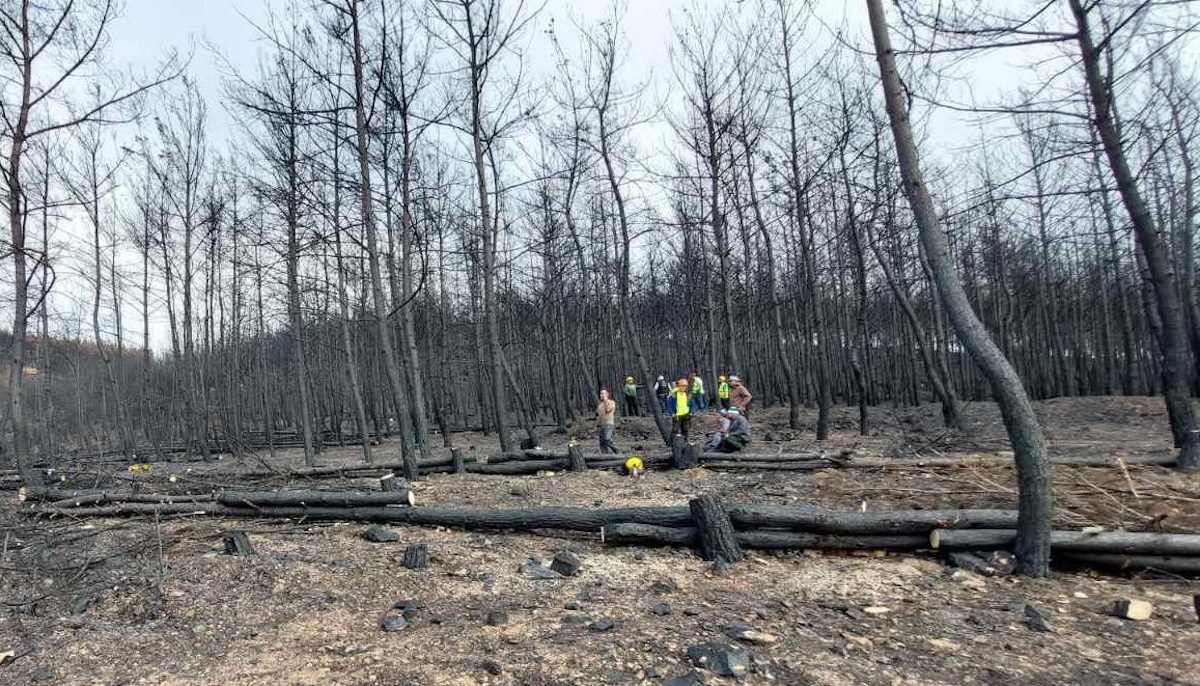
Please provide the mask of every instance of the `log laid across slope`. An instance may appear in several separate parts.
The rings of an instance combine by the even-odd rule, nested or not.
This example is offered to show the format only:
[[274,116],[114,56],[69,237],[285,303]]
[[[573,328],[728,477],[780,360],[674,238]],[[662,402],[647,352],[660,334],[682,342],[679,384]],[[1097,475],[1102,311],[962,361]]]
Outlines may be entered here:
[[812,505],[786,506],[765,504],[732,505],[729,516],[739,529],[766,528],[794,529],[814,533],[843,534],[927,534],[936,529],[953,529],[984,528],[995,529],[1016,527],[1018,513],[1014,510],[981,509],[860,511],[834,509]]
[[230,506],[268,506],[349,507],[377,506],[388,505],[415,505],[415,497],[409,489],[396,490],[375,492],[294,490],[268,491],[224,491],[216,494],[215,499],[219,503]]
[[199,494],[159,494],[147,492],[115,491],[85,491],[51,490],[42,493],[38,499],[47,502],[50,508],[77,508],[88,506],[137,504],[156,505],[177,505],[184,508],[199,503],[216,503],[237,507],[299,506],[347,507],[395,505],[415,505],[415,498],[408,488],[386,491],[324,491],[302,490],[250,491],[223,491]]
[[1200,575],[1200,556],[1138,555],[1126,555],[1111,553],[1093,553],[1053,551],[1052,562],[1064,562],[1081,566],[1097,567],[1121,570],[1137,570],[1146,569],[1179,574]]
[[[1099,532],[1065,531],[1054,531],[1051,535],[1051,549],[1056,552],[1097,553],[1137,555],[1173,555],[1200,556],[1200,535],[1144,532],[1103,531]],[[979,550],[1011,548],[1016,538],[1015,530],[996,529],[950,530],[936,529],[929,536],[931,547],[944,550]]]
[[[428,507],[409,513],[396,513],[393,507],[383,515],[370,509],[375,506],[412,504],[409,491],[333,491],[285,490],[277,491],[222,491],[212,495],[170,496],[113,491],[95,493],[52,491],[49,500],[55,500],[38,511],[56,513],[73,504],[103,506],[92,508],[74,506],[69,511],[76,516],[120,514],[171,513],[199,512],[235,516],[244,513],[259,516],[313,516],[314,509],[320,509],[322,518],[354,520],[364,516],[388,521],[471,527],[473,518],[484,526],[491,522],[517,522],[512,528],[557,528],[562,513],[568,513],[565,521],[589,524],[583,528],[595,530],[605,523],[622,522],[660,523],[641,518],[656,513],[670,518],[670,526],[693,526],[688,507],[642,507],[607,509],[556,507],[498,510],[482,508]],[[860,511],[835,509],[812,505],[741,504],[728,507],[729,518],[738,530],[772,529],[801,531],[814,534],[881,535],[929,534],[936,529],[997,528],[1016,526],[1017,512],[1012,510],[974,509]],[[201,504],[226,506],[227,512],[196,507]],[[621,519],[624,512],[640,518]]]
[[[310,521],[356,521],[456,527],[474,529],[599,531],[607,543],[694,546],[700,541],[693,510],[686,506],[604,508],[546,507],[519,509],[494,509],[469,507],[343,506],[313,504],[354,502],[356,494],[372,502],[405,495],[394,491],[351,494],[300,492],[222,492],[205,501],[153,503],[124,502],[78,507],[38,504],[26,511],[34,515],[69,516],[205,515],[235,518],[283,518]],[[743,504],[728,509],[736,545],[749,548],[804,549],[977,550],[1012,547],[1016,533],[1010,529],[938,528],[942,526],[970,527],[1012,520],[1015,512],[988,510],[886,511],[861,513],[806,506]],[[1124,532],[1055,531],[1051,539],[1055,560],[1116,568],[1146,568],[1183,573],[1200,573],[1200,535]],[[265,501],[305,503],[301,505],[259,504]]]
[[119,503],[90,507],[69,508],[39,507],[30,512],[76,517],[93,516],[123,516],[159,514],[191,514],[243,518],[288,518],[315,521],[356,521],[456,527],[468,529],[502,529],[521,530],[552,529],[582,531],[597,531],[606,525],[618,522],[637,522],[666,526],[689,526],[692,522],[689,507],[634,507],[603,509],[567,507],[547,507],[520,509],[499,509],[464,507],[380,507],[280,506],[242,507],[212,502],[159,504],[141,503]]
[[[876,549],[915,550],[929,547],[928,537],[918,535],[829,535],[777,530],[735,531],[736,541],[743,547],[766,549]],[[633,523],[617,523],[603,528],[602,537],[605,543],[625,545],[693,546],[700,541],[696,527],[666,527]]]

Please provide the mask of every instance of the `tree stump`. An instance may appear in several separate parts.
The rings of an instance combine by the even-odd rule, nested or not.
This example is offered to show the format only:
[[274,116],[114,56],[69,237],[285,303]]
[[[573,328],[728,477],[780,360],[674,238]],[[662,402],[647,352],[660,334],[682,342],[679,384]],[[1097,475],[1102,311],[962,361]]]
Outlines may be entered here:
[[694,468],[698,466],[700,453],[699,447],[693,444],[688,444],[684,450],[683,459],[684,469]]
[[586,471],[588,467],[584,455],[580,446],[573,444],[569,446],[568,452],[571,471],[576,472]]
[[416,570],[428,568],[428,549],[425,543],[411,545],[407,547],[404,553],[402,564],[405,568]]
[[466,472],[465,462],[464,461],[461,452],[458,448],[451,448],[451,455],[454,474],[461,474]]
[[703,495],[689,501],[689,506],[697,529],[700,535],[701,555],[704,559],[729,563],[740,562],[743,558],[743,554],[727,511],[720,499],[714,495]]
[[684,437],[677,435],[673,437],[671,449],[671,466],[676,469],[685,469],[696,466],[695,462],[688,464],[687,460],[688,458],[687,453],[688,445]]
[[228,555],[253,556],[257,554],[244,531],[228,531],[223,534],[224,552]]

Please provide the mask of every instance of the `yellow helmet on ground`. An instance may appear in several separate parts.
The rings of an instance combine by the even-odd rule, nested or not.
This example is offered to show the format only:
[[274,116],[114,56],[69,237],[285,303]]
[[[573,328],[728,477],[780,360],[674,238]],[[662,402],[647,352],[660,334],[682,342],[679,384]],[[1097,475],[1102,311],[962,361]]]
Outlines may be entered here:
[[624,466],[628,472],[632,473],[636,470],[640,471],[644,470],[644,464],[641,458],[637,456],[631,456],[625,461]]

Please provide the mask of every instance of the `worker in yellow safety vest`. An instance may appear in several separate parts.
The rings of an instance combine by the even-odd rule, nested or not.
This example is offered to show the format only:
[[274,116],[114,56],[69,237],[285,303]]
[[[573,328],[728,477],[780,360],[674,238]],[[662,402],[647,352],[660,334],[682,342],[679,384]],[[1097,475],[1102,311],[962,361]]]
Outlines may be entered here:
[[674,434],[687,437],[690,426],[691,418],[690,397],[688,380],[681,378],[676,383],[676,387],[669,399],[673,410],[672,415]]
[[730,405],[730,386],[724,375],[718,376],[717,396],[719,405],[721,409],[729,409]]
[[695,372],[691,372],[690,379],[691,409],[694,411],[704,410],[707,406],[707,400],[704,387],[703,379]]

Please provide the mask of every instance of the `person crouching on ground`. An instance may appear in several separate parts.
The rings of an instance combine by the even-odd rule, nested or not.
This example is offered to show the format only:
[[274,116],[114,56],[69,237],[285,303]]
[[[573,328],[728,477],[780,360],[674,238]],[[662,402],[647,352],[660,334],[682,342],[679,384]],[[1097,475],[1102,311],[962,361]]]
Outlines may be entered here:
[[615,429],[615,420],[616,402],[610,398],[608,390],[601,390],[599,394],[599,402],[596,411],[599,435],[600,453],[619,453],[612,440]]
[[729,415],[726,410],[722,408],[717,410],[718,422],[715,431],[710,434],[709,438],[704,447],[705,452],[719,451],[722,442],[730,430],[732,422]]
[[741,414],[736,406],[721,412],[729,421],[729,427],[716,449],[717,452],[730,453],[738,452],[745,448],[751,441],[751,437],[749,420]]
[[675,389],[670,397],[674,434],[687,438],[691,420],[691,414],[689,384],[687,379],[678,379]]

